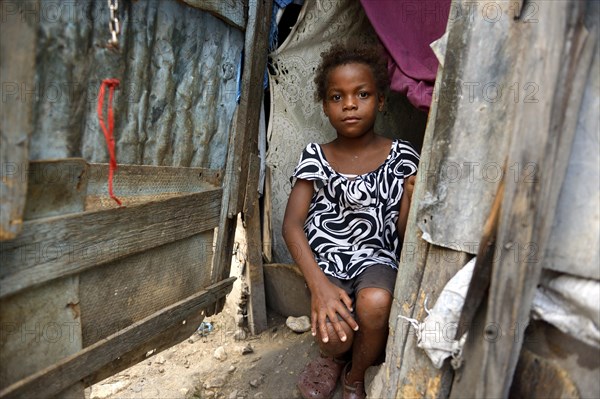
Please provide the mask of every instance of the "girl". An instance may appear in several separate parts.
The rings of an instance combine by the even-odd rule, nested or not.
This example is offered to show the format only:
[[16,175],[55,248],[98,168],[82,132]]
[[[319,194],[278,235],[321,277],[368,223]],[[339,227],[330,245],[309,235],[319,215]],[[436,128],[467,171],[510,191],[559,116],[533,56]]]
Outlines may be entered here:
[[319,344],[321,356],[309,363],[299,377],[298,387],[304,398],[328,398],[333,395],[338,379],[343,383],[343,398],[365,398],[364,373],[384,352],[388,331],[388,322],[397,270],[398,255],[402,244],[418,160],[418,155],[409,143],[377,135],[374,130],[376,115],[384,106],[384,92],[389,84],[385,59],[377,49],[355,44],[345,45],[337,44],[323,54],[315,79],[317,100],[322,102],[324,112],[337,133],[337,139],[323,145],[311,143],[305,149],[291,179],[293,187],[289,197],[282,228],[285,241],[295,262],[299,265],[311,294],[312,332]]

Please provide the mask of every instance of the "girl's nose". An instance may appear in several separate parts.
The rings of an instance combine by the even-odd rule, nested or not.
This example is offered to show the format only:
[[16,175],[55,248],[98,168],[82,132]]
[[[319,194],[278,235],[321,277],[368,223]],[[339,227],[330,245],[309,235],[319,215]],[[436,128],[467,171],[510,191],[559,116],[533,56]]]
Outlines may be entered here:
[[357,107],[357,105],[353,97],[352,98],[351,96],[344,99],[343,108],[345,110],[349,110],[356,109]]

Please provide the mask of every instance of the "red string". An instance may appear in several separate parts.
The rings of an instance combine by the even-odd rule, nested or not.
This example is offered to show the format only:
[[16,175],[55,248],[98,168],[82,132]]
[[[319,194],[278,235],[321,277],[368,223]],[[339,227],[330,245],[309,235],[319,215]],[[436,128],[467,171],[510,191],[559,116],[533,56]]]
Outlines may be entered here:
[[[113,194],[113,177],[117,167],[115,152],[115,142],[113,133],[114,129],[113,98],[114,90],[119,86],[120,82],[118,79],[104,79],[101,84],[98,97],[98,103],[97,112],[99,120],[107,145],[109,156],[109,166],[108,187],[109,195],[119,206],[123,203]],[[105,87],[109,87],[108,110],[108,130],[106,127],[103,116],[103,105],[105,93]]]

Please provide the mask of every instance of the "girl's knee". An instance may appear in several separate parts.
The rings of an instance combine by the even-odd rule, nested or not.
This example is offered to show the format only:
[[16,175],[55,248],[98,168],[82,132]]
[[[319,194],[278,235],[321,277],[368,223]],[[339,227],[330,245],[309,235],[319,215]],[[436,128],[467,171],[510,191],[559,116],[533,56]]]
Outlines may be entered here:
[[358,292],[356,306],[357,316],[360,321],[361,325],[364,324],[369,328],[383,328],[387,325],[393,298],[391,294],[386,290],[378,288],[364,288]]
[[346,340],[342,341],[332,324],[328,322],[327,327],[328,342],[324,343],[320,332],[317,328],[317,335],[314,337],[322,352],[334,356],[342,354],[346,352],[351,348],[354,336],[354,331],[344,322],[340,322],[346,336]]

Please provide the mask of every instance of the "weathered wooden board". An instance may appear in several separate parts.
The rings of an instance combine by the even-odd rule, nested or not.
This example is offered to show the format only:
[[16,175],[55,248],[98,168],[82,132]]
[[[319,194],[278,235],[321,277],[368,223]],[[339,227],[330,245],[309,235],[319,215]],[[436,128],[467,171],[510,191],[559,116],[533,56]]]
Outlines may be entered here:
[[24,231],[18,239],[1,243],[2,262],[3,266],[0,270],[0,298],[15,293],[28,287],[61,277],[77,273],[92,267],[171,242],[217,227],[222,195],[222,189],[213,190],[125,208],[103,210],[94,212],[86,212],[69,216],[40,219],[25,223]]
[[135,348],[113,360],[105,366],[94,372],[88,376],[83,380],[85,386],[90,386],[147,359],[152,356],[177,344],[190,337],[197,329],[203,320],[205,311],[201,310],[193,313],[179,323],[167,329],[152,339],[139,345]]
[[230,215],[235,215],[240,212],[244,201],[247,173],[241,172],[247,169],[249,163],[248,159],[249,155],[258,153],[258,133],[260,113],[264,92],[263,85],[267,59],[268,39],[272,8],[272,0],[263,1],[249,0],[249,17],[245,40],[244,55],[244,64],[242,78],[240,104],[235,116],[235,133],[233,153],[228,153],[228,158],[232,163],[227,165],[227,171],[232,173],[226,176],[232,180],[228,210]]
[[[600,397],[600,382],[598,378],[600,374],[600,348],[585,344],[576,337],[563,333],[555,327],[542,321],[532,321],[526,330],[523,344],[522,353],[528,351],[550,362],[555,366],[565,371],[576,387],[581,398],[595,398]],[[532,388],[531,378],[528,382],[524,377],[521,381],[525,389]],[[519,364],[515,373],[515,379],[522,375],[519,371]],[[516,385],[514,381],[511,390],[511,397],[516,398],[512,391]],[[537,389],[544,390],[546,386],[538,385]]]
[[246,0],[225,1],[219,0],[182,0],[186,3],[190,5],[207,11],[230,24],[242,30],[246,28],[246,9],[248,5]]
[[31,7],[39,8],[38,0],[29,2],[2,2],[2,22],[0,26],[0,64],[1,88],[0,92],[2,104],[0,108],[0,240],[12,239],[21,233],[27,186],[27,169],[29,158],[29,140],[34,128],[33,114],[38,92],[35,85],[35,67],[37,36],[38,31],[35,17],[25,11]]
[[273,237],[272,230],[272,203],[271,180],[271,171],[269,166],[267,164],[265,171],[265,182],[263,200],[262,230],[262,235],[263,257],[266,263],[272,263],[272,241]]
[[[405,398],[443,398],[449,395],[453,372],[448,362],[440,370],[433,367],[430,360],[422,349],[417,347],[416,336],[409,323],[403,320],[398,320],[395,331],[401,339],[405,329],[409,333],[402,352],[396,356],[395,361],[401,360],[401,363],[390,363],[391,372],[390,376],[392,381],[398,381],[397,389],[394,397]],[[433,306],[445,284],[468,262],[470,254],[428,244],[427,255],[425,266],[414,306],[408,317],[423,321],[426,317],[425,304],[429,309]],[[435,339],[440,341],[453,339],[453,336],[445,336],[446,328],[441,328],[441,336],[436,335]],[[429,334],[435,334],[432,330]]]
[[[258,136],[259,114],[258,110],[261,106],[263,90],[262,83],[266,64],[269,28],[272,9],[272,0],[262,1],[250,0],[249,5],[249,12],[244,51],[245,55],[244,60],[240,103],[235,114],[227,156],[226,173],[224,177],[224,189],[221,216],[219,220],[219,229],[213,266],[212,281],[217,281],[229,276],[237,215],[242,209],[247,177],[243,170],[247,170],[249,153],[258,153]],[[220,311],[225,303],[219,303],[215,310]]]
[[[405,383],[406,368],[402,368],[407,342],[411,338],[409,324],[397,316],[413,317],[417,309],[418,296],[425,271],[429,251],[433,250],[433,246],[421,238],[421,231],[417,225],[416,216],[417,207],[425,194],[425,183],[431,176],[419,168],[410,211],[399,265],[399,269],[389,321],[390,329],[386,348],[386,363],[379,369],[378,376],[374,381],[381,381],[372,387],[370,394],[375,397],[395,398],[400,396],[400,389],[407,395],[409,390],[403,387]],[[431,155],[435,141],[433,135],[435,130],[439,101],[434,101],[431,106],[420,159],[427,160]],[[438,82],[442,77],[443,69],[439,67],[437,77]],[[424,354],[413,350],[410,355],[417,356],[425,356]],[[424,298],[420,298],[420,303],[424,303]],[[415,389],[412,393],[419,396]]]
[[[502,170],[510,138],[506,124],[509,110],[517,104],[523,107],[531,107],[537,100],[536,94],[543,83],[519,79],[510,80],[507,74],[514,66],[512,55],[516,49],[507,42],[517,6],[516,1],[506,0],[495,2],[455,2],[449,19],[447,31],[448,37],[446,56],[442,76],[438,75],[434,100],[437,104],[436,127],[431,133],[434,137],[431,150],[427,157],[423,157],[419,167],[427,178],[423,183],[427,186],[424,197],[420,199],[417,214],[417,223],[427,241],[442,246],[452,243],[459,245],[462,251],[476,255],[476,245],[481,237],[483,227],[502,176]],[[509,165],[510,178],[519,167],[531,173],[536,165],[526,163],[517,165]],[[470,14],[457,17],[456,12],[468,9]],[[486,12],[498,13],[491,21]]]
[[194,294],[210,284],[210,267],[212,262],[213,244],[213,230],[147,250],[141,253],[84,271],[80,276],[80,302],[83,344],[86,347],[134,323],[163,308]]
[[0,388],[4,388],[44,368],[52,365],[57,361],[75,353],[82,349],[82,328],[80,315],[79,282],[78,276],[63,278],[0,300],[0,323],[2,327],[0,342]]
[[509,396],[511,398],[570,398],[577,399],[581,397],[575,384],[569,375],[568,372],[548,359],[538,356],[527,350],[523,349],[520,354],[514,380],[512,384]]
[[590,39],[582,23],[586,4],[574,2],[539,3],[539,23],[535,25],[516,23],[511,27],[515,36],[527,38],[528,46],[521,49],[514,61],[518,68],[513,76],[544,83],[544,96],[538,103],[526,108],[516,107],[510,111],[508,123],[512,137],[507,164],[535,163],[538,172],[532,181],[527,181],[525,173],[520,173],[518,180],[507,179],[498,233],[498,244],[493,268],[484,329],[476,353],[464,351],[465,362],[463,375],[473,379],[468,384],[466,378],[455,382],[451,397],[504,397],[508,395],[523,341],[524,331],[529,321],[531,304],[544,261],[544,253],[554,218],[556,205],[567,166],[583,89],[582,85],[586,82],[596,37]]
[[263,267],[261,233],[261,226],[258,187],[260,164],[260,160],[257,155],[251,154],[249,160],[248,178],[246,188],[246,198],[244,206],[244,220],[246,236],[247,254],[246,278],[248,286],[248,322],[251,334],[258,334],[267,328],[267,319]]
[[88,164],[81,158],[47,161],[30,161],[27,173],[28,179],[27,199],[24,214],[24,221],[36,219],[82,212],[85,210],[87,187],[88,189],[89,169]]
[[208,305],[223,297],[230,291],[234,278],[228,278],[203,290],[136,323],[108,337],[57,363],[23,379],[1,390],[0,398],[43,397],[48,398],[53,396],[105,366],[121,356],[130,352],[132,347],[137,345],[141,346],[152,339],[161,332],[182,324],[184,320],[199,314]]

